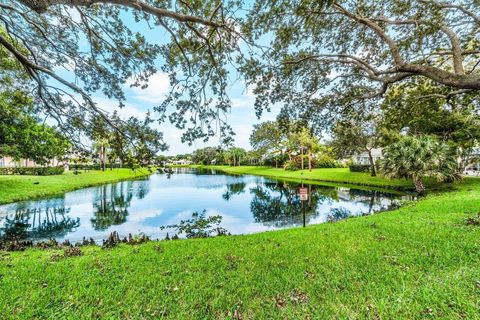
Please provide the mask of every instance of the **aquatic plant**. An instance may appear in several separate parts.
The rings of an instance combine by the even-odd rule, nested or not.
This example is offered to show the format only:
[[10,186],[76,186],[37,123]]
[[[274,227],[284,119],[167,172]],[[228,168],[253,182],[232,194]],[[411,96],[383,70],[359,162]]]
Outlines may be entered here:
[[[184,234],[188,238],[205,238],[214,236],[229,235],[231,234],[224,228],[220,226],[223,217],[219,215],[215,215],[207,217],[206,214],[206,210],[203,210],[202,214],[196,211],[192,213],[192,218],[185,220],[181,220],[179,224],[176,224],[164,226],[161,227],[161,230],[168,229],[175,229],[178,234]],[[175,236],[171,238],[174,239]]]

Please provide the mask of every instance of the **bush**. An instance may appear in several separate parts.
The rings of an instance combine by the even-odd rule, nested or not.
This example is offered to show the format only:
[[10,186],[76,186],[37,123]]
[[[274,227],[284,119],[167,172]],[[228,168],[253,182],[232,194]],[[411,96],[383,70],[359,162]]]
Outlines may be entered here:
[[323,154],[316,157],[313,162],[312,165],[314,168],[335,168],[340,167],[340,166],[337,161],[328,155]]
[[7,168],[0,168],[0,175],[35,175],[39,176],[58,175],[63,174],[64,170],[64,167],[9,167]]
[[371,166],[369,165],[365,165],[353,164],[349,166],[350,171],[353,172],[371,172]]
[[297,163],[297,161],[293,160],[289,160],[284,163],[284,169],[287,170],[293,171],[301,169],[300,168],[300,167]]
[[[311,162],[312,168],[334,168],[341,167],[336,160],[331,157],[327,155],[321,155],[316,157],[312,157]],[[285,161],[284,168],[286,170],[291,170],[293,171],[301,169],[301,164],[302,156],[296,156],[291,160]],[[304,155],[304,169],[308,169],[308,156]]]
[[[101,170],[103,165],[99,164],[69,164],[69,169],[73,171],[92,170]],[[118,164],[118,163],[111,164],[107,163],[105,166],[105,169],[115,169],[122,168],[127,167],[125,168],[129,168],[132,166],[122,166],[122,164]]]

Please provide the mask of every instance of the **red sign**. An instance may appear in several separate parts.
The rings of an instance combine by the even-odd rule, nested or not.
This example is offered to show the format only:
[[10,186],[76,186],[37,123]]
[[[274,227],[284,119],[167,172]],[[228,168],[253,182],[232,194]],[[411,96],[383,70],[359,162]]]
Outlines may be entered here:
[[301,201],[305,201],[308,200],[308,189],[306,188],[301,188],[299,189],[300,199]]

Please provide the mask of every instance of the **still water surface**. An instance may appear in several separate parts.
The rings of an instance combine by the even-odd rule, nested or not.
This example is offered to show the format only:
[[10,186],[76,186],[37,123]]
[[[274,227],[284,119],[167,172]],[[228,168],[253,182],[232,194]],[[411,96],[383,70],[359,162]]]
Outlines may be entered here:
[[[175,224],[181,220],[190,218],[193,211],[201,212],[206,209],[207,215],[219,215],[223,217],[222,226],[233,234],[245,234],[303,225],[302,204],[298,192],[299,184],[290,182],[277,181],[261,177],[227,175],[213,171],[199,171],[191,169],[177,169],[173,175],[155,174],[145,180],[127,181],[73,191],[58,197],[21,202],[0,206],[0,239],[30,239],[36,241],[54,238],[60,241],[67,239],[73,242],[80,241],[84,237],[98,240],[105,239],[113,231],[118,231],[121,236],[144,233],[154,238],[164,238],[168,230],[160,230],[160,226]],[[305,184],[310,193],[309,200],[305,202],[305,224],[313,224],[339,220],[352,216],[364,215],[395,208],[401,199],[408,199],[408,196],[346,188]]]

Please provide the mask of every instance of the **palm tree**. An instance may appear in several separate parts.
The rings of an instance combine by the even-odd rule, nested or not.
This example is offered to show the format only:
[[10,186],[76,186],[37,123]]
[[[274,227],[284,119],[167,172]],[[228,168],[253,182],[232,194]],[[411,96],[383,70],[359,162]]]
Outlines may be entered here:
[[412,178],[417,192],[422,195],[425,194],[424,177],[431,177],[439,181],[450,181],[458,179],[461,177],[458,171],[458,164],[455,157],[452,153],[447,145],[439,142],[430,137],[426,136],[412,137],[414,136],[406,136],[401,138],[398,142],[386,147],[383,151],[383,158],[380,163],[380,167],[382,171],[387,177],[404,178]]
[[109,151],[109,142],[108,138],[104,137],[100,138],[97,138],[94,143],[94,148],[96,152],[101,163],[101,170],[104,171],[106,166],[107,158]]

